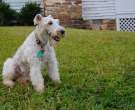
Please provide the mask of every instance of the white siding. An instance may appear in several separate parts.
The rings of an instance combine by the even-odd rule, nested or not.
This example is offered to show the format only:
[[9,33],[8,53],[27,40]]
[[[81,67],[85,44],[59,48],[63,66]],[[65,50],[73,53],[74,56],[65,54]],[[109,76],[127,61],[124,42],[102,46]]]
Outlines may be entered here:
[[111,19],[115,18],[115,0],[82,0],[82,13],[83,19],[87,20],[92,19]]
[[116,8],[117,12],[116,10],[117,16],[129,17],[132,16],[130,17],[135,17],[135,0],[124,0],[126,1],[122,0],[116,0]]

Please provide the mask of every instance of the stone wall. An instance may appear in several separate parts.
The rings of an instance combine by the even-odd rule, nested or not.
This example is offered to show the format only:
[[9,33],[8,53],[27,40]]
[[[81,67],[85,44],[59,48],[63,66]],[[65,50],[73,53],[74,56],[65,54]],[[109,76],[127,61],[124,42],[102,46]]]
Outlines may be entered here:
[[91,29],[94,30],[116,30],[116,21],[115,20],[107,19],[100,19],[98,20],[91,20],[90,25]]
[[62,23],[68,25],[72,24],[71,23],[71,20],[77,20],[81,18],[82,13],[80,12],[82,12],[81,8],[82,10],[81,6],[82,6],[81,0],[44,0],[45,11],[45,15],[49,15],[50,14],[54,16],[55,18],[59,18]]

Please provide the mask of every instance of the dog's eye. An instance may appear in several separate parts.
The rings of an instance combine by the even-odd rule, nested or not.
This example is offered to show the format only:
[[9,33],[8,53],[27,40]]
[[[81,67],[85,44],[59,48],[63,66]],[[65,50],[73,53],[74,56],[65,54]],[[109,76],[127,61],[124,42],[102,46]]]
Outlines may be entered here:
[[49,21],[48,24],[51,25],[54,23],[51,21]]

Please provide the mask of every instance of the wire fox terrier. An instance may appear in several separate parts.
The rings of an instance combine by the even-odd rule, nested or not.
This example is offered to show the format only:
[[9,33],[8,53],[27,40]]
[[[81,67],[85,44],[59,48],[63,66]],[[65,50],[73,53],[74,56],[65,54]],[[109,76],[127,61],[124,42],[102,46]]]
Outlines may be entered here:
[[64,36],[65,30],[60,24],[59,26],[59,21],[58,19],[54,19],[50,14],[48,17],[43,17],[42,15],[38,14],[37,14],[34,19],[34,25],[37,25],[34,31],[30,33],[26,40],[24,42],[18,49],[14,56],[12,58],[8,58],[5,62],[3,68],[3,84],[9,87],[13,87],[15,85],[15,81],[18,79],[23,79],[23,81],[28,81],[30,80],[36,91],[41,92],[45,91],[44,90],[44,80],[42,75],[41,72],[46,63],[47,64],[49,76],[55,83],[61,83],[59,74],[58,65],[55,53],[54,47],[54,43],[58,42]]

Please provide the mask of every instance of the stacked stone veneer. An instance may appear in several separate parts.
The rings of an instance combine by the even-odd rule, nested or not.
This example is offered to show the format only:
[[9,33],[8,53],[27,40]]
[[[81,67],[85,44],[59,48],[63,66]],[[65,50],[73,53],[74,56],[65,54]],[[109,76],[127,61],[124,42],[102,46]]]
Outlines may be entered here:
[[99,20],[91,21],[93,20],[88,21],[84,21],[82,18],[82,0],[43,0],[44,4],[45,11],[45,15],[50,15],[50,14],[54,16],[56,18],[60,19],[61,23],[67,26],[70,26],[80,28],[85,28],[94,29],[98,30],[99,29],[103,30],[108,29],[114,30],[115,28],[115,21],[113,20]]
[[81,5],[81,0],[44,0],[45,8],[45,14],[48,15],[50,14],[54,16],[55,17],[60,19],[62,23],[67,24],[65,25],[70,25],[71,21],[71,20],[76,19],[80,19],[82,14],[81,12],[82,10],[81,11],[82,7],[81,9],[82,3]]

